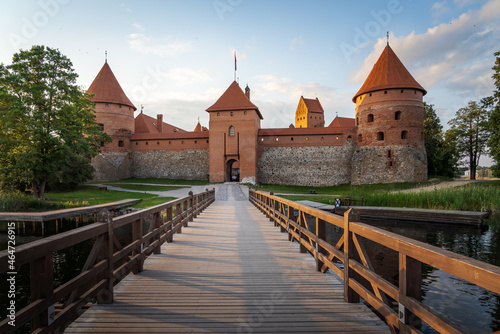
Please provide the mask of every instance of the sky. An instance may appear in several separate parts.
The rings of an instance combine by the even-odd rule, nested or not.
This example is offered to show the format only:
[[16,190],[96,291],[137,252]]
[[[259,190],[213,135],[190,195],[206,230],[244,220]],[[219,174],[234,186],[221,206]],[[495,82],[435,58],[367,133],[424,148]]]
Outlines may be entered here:
[[[391,47],[414,77],[427,91],[424,101],[434,105],[445,129],[457,110],[492,93],[494,53],[500,50],[500,0],[456,0],[430,1],[423,0],[343,1],[321,0],[134,0],[0,0],[0,63],[10,64],[14,53],[39,45],[57,48],[72,61],[75,70],[79,75],[77,82],[83,89],[88,88],[104,63],[106,50],[108,63],[128,97],[138,109],[153,117],[160,113],[164,115],[164,121],[191,132],[199,121],[207,127],[209,115],[205,110],[213,104],[235,79],[235,51],[237,66],[236,76],[241,88],[250,87],[252,101],[263,114],[262,128],[288,127],[294,120],[294,114],[301,96],[319,99],[325,111],[326,126],[337,116],[354,118],[355,105],[351,99],[362,85],[387,43],[387,32]],[[490,165],[486,158],[480,164]]]

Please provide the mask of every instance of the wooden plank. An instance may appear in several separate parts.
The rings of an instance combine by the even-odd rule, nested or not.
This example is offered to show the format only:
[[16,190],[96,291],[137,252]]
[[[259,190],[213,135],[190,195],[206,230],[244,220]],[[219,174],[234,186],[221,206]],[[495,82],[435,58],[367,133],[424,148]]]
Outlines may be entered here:
[[[248,202],[229,201],[214,203],[176,236],[175,242],[162,244],[161,254],[150,256],[144,263],[144,271],[136,275],[128,275],[115,287],[114,304],[93,306],[66,329],[67,333],[116,333],[215,332],[269,332],[317,332],[388,333],[388,327],[363,304],[348,304],[343,301],[343,283],[334,276],[316,271],[316,260],[308,254],[301,254],[297,243],[289,242],[286,235]],[[276,211],[275,220],[282,219],[282,214]],[[316,252],[306,236],[307,246]]]

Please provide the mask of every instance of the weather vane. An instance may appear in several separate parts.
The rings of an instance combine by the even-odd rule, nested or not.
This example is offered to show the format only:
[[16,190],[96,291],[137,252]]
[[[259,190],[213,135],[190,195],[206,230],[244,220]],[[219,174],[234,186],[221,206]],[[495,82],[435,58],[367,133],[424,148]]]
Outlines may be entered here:
[[105,62],[107,65],[107,50],[105,50]]
[[387,46],[389,46],[389,31],[387,31]]

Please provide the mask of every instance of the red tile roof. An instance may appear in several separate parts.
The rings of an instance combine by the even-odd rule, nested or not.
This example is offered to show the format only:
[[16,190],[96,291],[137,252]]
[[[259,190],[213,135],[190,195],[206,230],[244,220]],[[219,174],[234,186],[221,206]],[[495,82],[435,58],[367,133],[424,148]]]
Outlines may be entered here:
[[304,98],[302,97],[303,100],[309,112],[322,113],[324,113],[324,111],[321,104],[318,99],[319,98],[313,99]]
[[194,130],[193,131],[193,132],[197,132],[208,131],[208,128],[203,126],[198,122]]
[[[154,118],[142,113],[140,113],[135,119],[135,133],[159,133],[157,126],[157,119]],[[163,133],[188,132],[184,130],[164,122],[163,121],[162,132]]]
[[337,116],[330,124],[328,127],[333,128],[338,128],[349,129],[355,127],[355,119],[353,118],[339,117]]
[[425,95],[426,91],[412,76],[388,44],[378,59],[370,73],[362,86],[353,98],[353,102],[355,102],[357,97],[363,94],[375,91],[389,89],[416,89],[422,91]]
[[113,73],[109,65],[106,62],[88,89],[88,94],[94,94],[93,101],[95,102],[108,103],[112,103],[119,104],[131,107],[135,110],[137,109],[128,98],[125,94],[116,78]]
[[217,101],[210,107],[206,110],[207,112],[218,111],[245,110],[255,110],[261,119],[263,118],[257,106],[254,105],[247,97],[236,81],[233,82]]

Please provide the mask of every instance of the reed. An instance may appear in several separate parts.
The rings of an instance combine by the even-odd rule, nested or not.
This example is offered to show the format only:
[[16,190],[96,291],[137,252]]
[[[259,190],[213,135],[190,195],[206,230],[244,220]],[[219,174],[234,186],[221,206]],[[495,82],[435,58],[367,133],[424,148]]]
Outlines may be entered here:
[[488,184],[481,184],[467,185],[462,187],[439,189],[433,191],[409,193],[387,193],[383,192],[370,194],[365,196],[366,206],[372,206],[403,207],[435,209],[469,211],[487,211],[491,212],[500,211],[500,184],[496,183],[490,183]]

